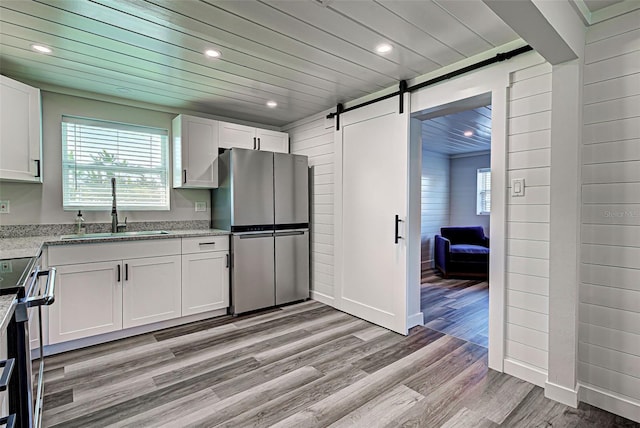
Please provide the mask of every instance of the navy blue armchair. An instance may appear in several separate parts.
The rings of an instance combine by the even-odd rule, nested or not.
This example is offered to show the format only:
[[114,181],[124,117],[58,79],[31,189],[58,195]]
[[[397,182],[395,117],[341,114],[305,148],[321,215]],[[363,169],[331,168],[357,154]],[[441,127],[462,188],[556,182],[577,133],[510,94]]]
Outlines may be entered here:
[[471,226],[467,227],[445,227],[441,228],[441,235],[435,235],[435,267],[440,270],[444,278],[448,278],[452,276],[461,277],[468,277],[487,278],[489,270],[489,238],[485,236],[482,226]]

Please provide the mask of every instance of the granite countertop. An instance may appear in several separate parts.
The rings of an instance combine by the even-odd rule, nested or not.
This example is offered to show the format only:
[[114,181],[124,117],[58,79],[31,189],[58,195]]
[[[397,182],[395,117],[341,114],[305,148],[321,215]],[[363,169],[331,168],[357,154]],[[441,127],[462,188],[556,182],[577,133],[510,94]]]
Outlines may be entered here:
[[59,236],[39,236],[8,238],[4,238],[0,240],[0,259],[27,257],[36,257],[44,246],[67,245],[78,245],[82,244],[133,241],[156,239],[164,239],[205,236],[214,236],[229,235],[230,232],[217,229],[194,229],[192,230],[169,230],[167,234],[149,235],[111,236],[97,238],[71,239],[64,240]]
[[17,302],[15,294],[10,294],[6,295],[0,295],[0,332],[4,330],[7,326],[13,314]]

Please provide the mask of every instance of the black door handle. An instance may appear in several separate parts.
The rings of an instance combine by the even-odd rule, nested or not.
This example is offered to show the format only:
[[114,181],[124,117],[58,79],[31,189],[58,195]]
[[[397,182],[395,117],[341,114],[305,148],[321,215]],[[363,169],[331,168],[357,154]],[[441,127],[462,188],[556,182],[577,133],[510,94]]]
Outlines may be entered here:
[[38,159],[35,160],[36,164],[37,170],[35,177],[37,178],[41,177],[41,161]]
[[230,255],[228,254],[226,254],[226,268],[229,268],[230,266]]
[[121,282],[121,266],[119,263],[117,266],[117,282]]
[[256,137],[253,137],[253,148],[255,151],[256,147]]
[[125,281],[126,281],[130,280],[128,278],[128,264],[129,263],[125,264]]
[[187,171],[185,168],[183,171],[183,184],[186,184],[187,182]]
[[262,149],[261,148],[261,143],[260,138],[257,138],[258,144],[258,150]]
[[403,221],[403,220],[400,219],[398,215],[395,215],[395,244],[398,244],[398,240],[404,238],[401,236],[399,236],[399,223]]

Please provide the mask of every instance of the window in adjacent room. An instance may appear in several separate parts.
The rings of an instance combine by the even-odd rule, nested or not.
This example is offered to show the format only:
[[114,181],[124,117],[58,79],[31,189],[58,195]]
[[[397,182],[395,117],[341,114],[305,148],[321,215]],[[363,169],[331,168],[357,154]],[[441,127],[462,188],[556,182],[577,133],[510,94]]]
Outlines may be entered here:
[[65,210],[109,210],[112,204],[111,178],[116,177],[117,197],[117,206],[119,210],[169,210],[169,163],[168,130],[69,116],[62,116],[62,162],[63,206]]
[[491,208],[491,172],[490,168],[482,168],[477,170],[477,215],[489,215]]

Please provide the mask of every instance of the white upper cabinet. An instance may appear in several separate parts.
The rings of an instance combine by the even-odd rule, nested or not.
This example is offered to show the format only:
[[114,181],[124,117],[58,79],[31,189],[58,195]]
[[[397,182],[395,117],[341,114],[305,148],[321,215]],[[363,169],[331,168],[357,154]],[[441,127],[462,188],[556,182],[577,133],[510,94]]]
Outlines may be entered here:
[[260,150],[285,153],[289,152],[288,134],[281,132],[262,129],[226,122],[219,122],[219,146],[222,148],[239,148]]
[[42,183],[41,147],[41,105],[40,90],[0,75],[0,153],[0,180]]
[[218,133],[219,121],[184,115],[179,115],[172,122],[173,150],[173,188],[218,188],[217,158],[218,154]]

